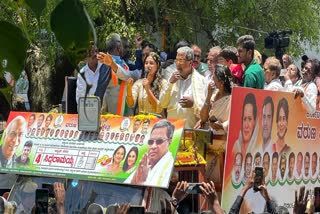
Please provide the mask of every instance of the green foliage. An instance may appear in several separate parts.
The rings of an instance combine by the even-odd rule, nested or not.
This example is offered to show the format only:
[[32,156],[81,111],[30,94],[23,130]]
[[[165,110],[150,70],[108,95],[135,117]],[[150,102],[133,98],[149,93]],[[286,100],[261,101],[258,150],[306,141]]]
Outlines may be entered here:
[[94,28],[90,19],[82,3],[78,0],[63,0],[54,10],[51,15],[50,26],[51,24],[51,29],[54,33],[56,38],[70,58],[72,63],[77,67],[77,64],[87,56],[87,52],[90,48],[90,42],[96,43],[96,37]]
[[[24,60],[26,44],[30,43],[40,47],[47,59],[48,64],[53,68],[57,56],[62,55],[64,49],[68,54],[74,65],[84,58],[90,41],[95,41],[95,30],[97,34],[97,42],[100,49],[105,48],[105,39],[112,33],[118,33],[132,41],[138,31],[146,39],[152,41],[152,33],[162,31],[166,37],[167,45],[171,45],[179,39],[185,39],[193,43],[199,44],[204,50],[214,45],[219,45],[223,47],[227,45],[234,45],[240,35],[249,34],[253,35],[257,43],[257,49],[261,52],[273,54],[273,50],[264,50],[264,39],[271,31],[292,29],[293,33],[290,37],[291,43],[287,51],[291,54],[298,55],[304,52],[304,48],[301,44],[308,42],[312,47],[318,47],[320,32],[319,26],[320,22],[319,15],[320,1],[300,0],[207,0],[188,1],[184,0],[148,0],[144,1],[134,0],[0,0],[0,11],[0,59],[5,58],[9,59],[9,69],[16,79],[21,71]],[[5,29],[12,27],[12,31],[19,29],[17,33]],[[8,27],[4,22],[14,24]],[[21,44],[23,48],[16,47]],[[93,21],[91,24],[89,15]],[[12,61],[12,57],[17,59]],[[20,35],[22,40],[18,39]]]
[[[6,69],[11,72],[11,73],[15,79],[18,79],[20,74],[23,69],[26,56],[26,51],[29,44],[29,43],[21,29],[14,25],[8,22],[4,21],[0,21],[0,27],[1,31],[0,36],[0,55],[1,63],[3,59],[7,59],[8,63]],[[1,76],[3,76],[3,73],[1,73],[0,72]]]
[[39,23],[40,21],[40,17],[43,11],[46,7],[47,1],[45,0],[25,0],[25,2],[32,10],[35,14],[38,20]]
[[[293,0],[289,1],[285,0],[222,0],[202,0],[194,1],[176,0],[172,1],[164,0],[159,0],[157,9],[159,14],[164,15],[168,17],[171,28],[170,37],[174,40],[183,38],[199,44],[205,40],[209,42],[209,46],[214,45],[219,45],[223,47],[227,45],[235,45],[236,40],[240,35],[249,34],[253,35],[257,43],[257,47],[261,52],[265,52],[264,45],[264,38],[272,31],[287,30],[291,28],[294,34],[290,36],[291,42],[287,52],[297,55],[303,53],[303,48],[299,45],[305,41],[308,41],[312,47],[316,47],[319,40],[320,30],[319,25],[320,19],[318,9],[320,5],[320,1],[298,0]],[[204,43],[201,47],[207,48]]]

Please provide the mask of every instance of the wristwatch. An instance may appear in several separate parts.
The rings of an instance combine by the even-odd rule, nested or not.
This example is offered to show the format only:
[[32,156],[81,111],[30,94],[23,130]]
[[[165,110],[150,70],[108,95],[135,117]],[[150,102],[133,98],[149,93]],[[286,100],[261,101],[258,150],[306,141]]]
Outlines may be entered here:
[[172,207],[177,208],[179,204],[179,201],[175,198],[174,198],[170,200],[170,203],[174,206]]

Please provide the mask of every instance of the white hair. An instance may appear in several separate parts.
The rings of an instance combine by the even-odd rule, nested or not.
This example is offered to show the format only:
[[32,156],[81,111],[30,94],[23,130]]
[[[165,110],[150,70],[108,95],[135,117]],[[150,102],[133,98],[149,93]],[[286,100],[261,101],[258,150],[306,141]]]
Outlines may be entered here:
[[10,131],[11,131],[12,127],[16,122],[21,121],[23,129],[24,131],[26,127],[26,121],[24,117],[20,115],[16,117],[9,123],[9,124],[6,129],[6,137]]
[[189,48],[191,47],[184,46],[186,47],[180,47],[177,51],[178,54],[185,54],[186,56],[186,60],[191,61],[194,59],[194,53],[193,49]]

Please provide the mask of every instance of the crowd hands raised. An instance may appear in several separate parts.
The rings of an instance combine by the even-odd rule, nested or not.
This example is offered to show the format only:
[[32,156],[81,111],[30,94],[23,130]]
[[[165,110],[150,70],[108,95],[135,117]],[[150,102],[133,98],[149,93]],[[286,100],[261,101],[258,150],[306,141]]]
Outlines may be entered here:
[[11,214],[26,214],[30,213],[32,214],[37,213],[60,214],[66,214],[65,204],[66,192],[64,186],[64,184],[59,182],[55,182],[54,184],[53,182],[53,192],[54,196],[53,200],[48,201],[48,206],[44,206],[44,203],[39,203],[38,205],[35,201],[34,194],[30,193],[26,193],[23,195],[21,195],[21,202],[22,203],[18,204],[14,201],[7,201],[8,197],[9,194],[7,193],[0,197],[0,213]]
[[[247,192],[254,187],[255,178],[255,174],[253,171],[233,203],[229,211],[223,210],[220,204],[220,200],[215,188],[214,182],[203,182],[199,184],[196,194],[201,194],[204,198],[207,205],[207,210],[202,209],[198,213],[209,214],[207,213],[216,214],[223,214],[227,213],[232,214],[239,214],[245,205],[244,198]],[[153,207],[158,207],[154,210],[140,206],[142,209],[134,213],[148,213],[152,214],[156,213],[161,214],[168,214],[185,213],[183,212],[178,212],[179,203],[185,199],[190,194],[195,194],[192,184],[185,181],[182,181],[177,183],[171,196],[164,196],[169,194],[160,189],[160,201],[154,200],[150,202],[154,204]],[[302,214],[304,213],[311,214],[315,213],[315,198],[309,194],[309,190],[305,190],[305,186],[301,186],[300,189],[295,191],[295,195],[289,196],[295,199],[293,209],[293,214]],[[46,213],[55,214],[66,214],[65,202],[66,196],[66,192],[63,183],[56,182],[53,184],[54,198],[54,202],[49,203],[48,210]],[[132,206],[128,203],[115,204],[108,207],[104,208],[98,204],[92,203],[87,210],[87,214],[123,214],[130,213],[130,209]],[[263,181],[261,185],[257,186],[261,195],[265,200],[264,210],[263,213],[280,214],[289,213],[288,209],[282,206],[278,206],[269,194],[266,186]],[[0,213],[28,213],[15,203],[9,206],[7,201],[3,202],[0,202]],[[39,212],[38,208],[34,205],[29,213],[41,213],[42,211]],[[134,204],[133,207],[137,207]]]
[[[245,205],[244,198],[248,191],[253,188],[255,173],[252,172],[236,199],[233,203],[229,211],[223,210],[220,204],[220,200],[215,188],[214,182],[202,182],[199,187],[198,194],[200,194],[204,197],[207,204],[207,210],[202,209],[199,213],[208,214],[239,214]],[[163,197],[158,201],[154,201],[150,203],[158,203],[157,210],[146,209],[138,213],[149,213],[168,214],[185,213],[183,212],[178,212],[179,203],[185,199],[190,194],[192,194],[190,188],[192,184],[185,181],[177,182],[177,184],[170,199]],[[295,195],[287,196],[294,198],[293,214],[305,214],[303,213],[311,214],[315,213],[314,196],[309,196],[309,190],[305,191],[305,186],[301,186],[298,190],[295,191]],[[282,206],[278,206],[276,202],[269,194],[266,186],[263,182],[258,188],[261,195],[265,200],[264,208],[264,213],[277,214],[285,214],[289,213],[288,209]],[[130,212],[130,203],[124,203],[122,204],[117,204],[106,209],[106,213],[125,214]],[[88,214],[94,214],[99,213],[92,210],[88,209]]]

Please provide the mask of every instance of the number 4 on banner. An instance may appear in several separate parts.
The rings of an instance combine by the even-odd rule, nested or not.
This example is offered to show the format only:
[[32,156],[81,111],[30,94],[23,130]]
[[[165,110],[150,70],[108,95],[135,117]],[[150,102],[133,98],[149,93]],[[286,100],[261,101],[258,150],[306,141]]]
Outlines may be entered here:
[[36,163],[39,164],[41,160],[41,154],[38,154],[35,160]]

